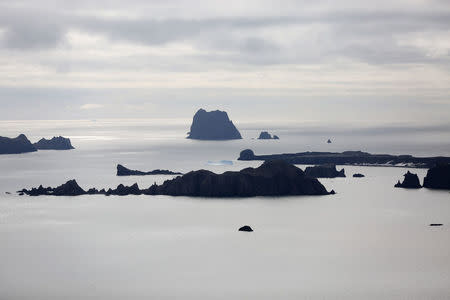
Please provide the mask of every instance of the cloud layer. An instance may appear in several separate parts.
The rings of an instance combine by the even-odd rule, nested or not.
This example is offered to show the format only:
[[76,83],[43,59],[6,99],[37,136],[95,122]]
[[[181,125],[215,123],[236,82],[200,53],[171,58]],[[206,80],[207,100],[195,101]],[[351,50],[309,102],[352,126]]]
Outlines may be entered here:
[[[71,89],[181,89],[233,89],[243,91],[237,96],[246,99],[249,93],[257,100],[260,89],[277,93],[282,99],[284,90],[301,101],[311,97],[333,98],[358,97],[357,101],[377,97],[396,97],[422,103],[429,101],[444,106],[449,104],[450,80],[450,2],[435,0],[413,0],[379,1],[373,4],[355,0],[335,1],[193,1],[172,0],[138,1],[37,1],[0,1],[0,88],[11,90],[44,88]],[[74,99],[85,110],[88,99]],[[212,102],[220,97],[211,97]]]

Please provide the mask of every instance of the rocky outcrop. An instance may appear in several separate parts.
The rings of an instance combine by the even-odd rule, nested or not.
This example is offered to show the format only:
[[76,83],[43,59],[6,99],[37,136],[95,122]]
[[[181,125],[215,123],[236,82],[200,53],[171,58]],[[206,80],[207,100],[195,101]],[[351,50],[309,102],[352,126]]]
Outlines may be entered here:
[[352,177],[357,178],[362,178],[366,176],[360,173],[356,173],[352,175],[354,176]]
[[336,165],[327,164],[325,165],[319,165],[311,167],[307,167],[305,170],[305,174],[310,177],[317,178],[327,178],[346,177],[344,168],[337,172]]
[[424,182],[423,186],[427,188],[436,189],[450,189],[450,164],[439,164],[429,169],[425,178],[424,177]]
[[265,140],[270,139],[274,139],[278,140],[280,138],[276,135],[274,135],[272,136],[269,132],[265,131],[262,131],[259,136],[258,139],[260,139],[261,141],[261,139]]
[[199,109],[196,113],[193,118],[193,120],[188,137],[188,138],[192,139],[205,140],[223,140],[242,139],[241,135],[235,126],[229,118],[226,112],[217,110],[208,112],[203,109]]
[[182,173],[169,171],[170,170],[164,170],[158,169],[151,171],[145,172],[136,170],[132,170],[127,168],[120,164],[118,164],[117,167],[117,176],[134,176],[155,175],[182,175]]
[[190,172],[180,177],[166,181],[160,186],[154,185],[149,188],[149,194],[158,194],[178,196],[224,197],[276,196],[299,195],[324,195],[329,194],[324,187],[317,179],[306,176],[304,172],[300,169],[283,161],[267,161],[257,168],[247,168],[237,172],[226,172],[222,174],[216,174],[206,170],[202,170]]
[[374,154],[358,151],[346,151],[341,153],[333,152],[305,152],[285,154],[259,155],[255,155],[253,151],[249,149],[241,151],[238,160],[270,160],[281,159],[293,164],[317,165],[324,164],[347,165],[370,166],[394,166],[424,168],[428,168],[440,163],[450,163],[450,157],[414,157],[410,155],[400,155]]
[[247,168],[237,172],[226,172],[222,174],[218,174],[205,170],[193,171],[170,180],[166,180],[162,185],[153,184],[150,188],[142,190],[135,184],[129,187],[120,184],[115,190],[109,189],[105,191],[105,189],[99,191],[95,188],[91,188],[86,192],[78,186],[74,179],[56,188],[44,188],[41,186],[30,190],[24,189],[18,192],[32,196],[43,195],[67,196],[87,194],[122,195],[136,194],[157,195],[186,196],[213,197],[241,197],[266,196],[311,195],[326,195],[331,194],[325,188],[317,179],[306,176],[304,172],[300,169],[283,161],[267,161],[257,168]]
[[404,174],[404,178],[403,182],[398,181],[397,184],[394,185],[394,187],[406,188],[415,189],[421,188],[420,182],[418,177],[417,174],[414,174],[408,171],[406,172],[408,173]]
[[22,153],[33,152],[37,151],[36,147],[32,144],[24,134],[21,134],[15,138],[1,137],[0,135],[0,154],[17,154]]
[[246,225],[241,227],[240,227],[238,231],[249,232],[253,232],[253,230],[250,226]]
[[328,138],[327,143],[330,143],[328,144],[332,143],[330,139],[329,140]]
[[54,137],[51,139],[47,139],[43,138],[36,143],[34,143],[34,145],[37,149],[42,150],[69,150],[74,149],[69,138],[65,138],[61,136],[57,136],[59,137]]

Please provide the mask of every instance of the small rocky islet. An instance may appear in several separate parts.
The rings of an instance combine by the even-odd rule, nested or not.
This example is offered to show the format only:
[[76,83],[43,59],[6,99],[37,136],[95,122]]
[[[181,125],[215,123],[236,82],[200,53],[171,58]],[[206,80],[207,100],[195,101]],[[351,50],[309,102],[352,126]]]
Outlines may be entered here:
[[279,140],[279,137],[276,135],[272,135],[267,131],[264,131],[260,132],[260,134],[258,138],[260,140]]
[[71,180],[55,188],[41,186],[29,190],[23,189],[17,193],[33,196],[43,195],[66,196],[73,196],[91,194],[118,195],[137,195],[141,194],[148,195],[188,196],[205,197],[238,197],[271,196],[316,195],[325,195],[334,194],[334,191],[328,192],[324,186],[315,178],[309,177],[300,168],[282,161],[267,161],[257,168],[246,168],[239,171],[229,171],[222,174],[216,174],[210,171],[204,170],[192,171],[184,175],[165,181],[160,185],[154,184],[147,189],[140,189],[137,184],[130,186],[119,185],[116,189],[100,190],[93,188],[86,191],[81,188],[75,180]]

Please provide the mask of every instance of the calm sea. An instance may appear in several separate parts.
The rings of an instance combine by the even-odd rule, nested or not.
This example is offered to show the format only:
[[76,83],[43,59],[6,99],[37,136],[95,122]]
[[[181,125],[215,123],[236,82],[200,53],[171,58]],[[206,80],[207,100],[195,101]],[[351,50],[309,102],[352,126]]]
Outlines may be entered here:
[[[394,189],[393,185],[408,169],[375,167],[344,167],[348,178],[319,180],[329,189],[335,189],[337,195],[269,198],[227,199],[151,196],[19,197],[15,190],[39,185],[56,186],[74,177],[83,188],[105,188],[137,182],[142,187],[162,182],[172,176],[115,177],[116,164],[120,163],[130,168],[144,170],[160,168],[184,172],[203,168],[219,172],[257,166],[261,163],[236,161],[241,150],[251,148],[258,154],[290,152],[359,150],[377,153],[450,156],[450,132],[446,126],[419,128],[404,126],[359,127],[312,124],[286,124],[270,125],[262,123],[237,124],[244,140],[213,142],[184,139],[189,128],[189,120],[168,120],[9,121],[0,121],[0,136],[14,136],[24,132],[32,141],[55,135],[70,137],[76,149],[69,151],[45,151],[16,155],[0,155],[0,299],[58,300],[63,299],[271,299],[448,299],[450,292],[450,192],[444,191]],[[280,136],[279,141],[260,141],[255,139],[261,130],[267,130]],[[247,224],[253,227],[254,233],[236,232],[239,227]],[[427,170],[409,168],[422,180]],[[355,172],[366,174],[366,178],[351,178]],[[429,223],[444,223],[443,227],[428,227]],[[333,144],[325,143],[329,137]]]

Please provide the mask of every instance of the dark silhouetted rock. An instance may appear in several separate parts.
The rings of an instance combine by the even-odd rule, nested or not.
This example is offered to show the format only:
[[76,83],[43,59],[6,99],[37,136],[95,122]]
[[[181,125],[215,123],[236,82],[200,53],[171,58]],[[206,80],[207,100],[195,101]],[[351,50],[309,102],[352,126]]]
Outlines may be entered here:
[[331,194],[333,195],[337,193],[333,190],[331,190],[330,193]]
[[330,139],[328,139],[327,143],[332,143]]
[[436,189],[450,189],[450,164],[439,164],[429,169],[425,178],[424,177],[424,182],[423,186],[427,188]]
[[258,139],[278,139],[280,138],[276,135],[272,136],[269,132],[265,131],[262,131],[259,136]]
[[369,165],[374,166],[399,166],[404,167],[427,168],[431,167],[437,164],[446,164],[450,163],[450,157],[414,157],[410,155],[403,155],[373,154],[360,151],[346,151],[341,153],[333,152],[310,152],[292,153],[265,155],[255,155],[251,149],[242,150],[238,159],[239,160],[274,160],[281,159],[293,164],[317,165],[324,164],[347,165],[354,165],[365,166]]
[[141,191],[136,183],[129,187],[120,184],[115,190],[111,189],[98,191],[94,188],[90,189],[86,192],[78,186],[74,179],[56,188],[43,188],[42,186],[28,190],[24,189],[18,192],[33,196],[40,195],[70,196],[75,195],[89,194],[120,195],[137,195],[141,194],[152,195],[189,196],[214,197],[236,197],[269,196],[310,195],[329,195],[324,186],[317,179],[306,176],[302,170],[294,166],[283,161],[267,161],[257,168],[247,168],[237,172],[226,172],[222,174],[218,174],[205,170],[193,171],[170,180],[166,180],[162,185],[156,185],[156,183],[147,189]]
[[217,110],[208,112],[203,109],[199,109],[194,116],[188,138],[192,139],[207,140],[223,140],[242,139],[241,135],[237,129],[229,118],[226,112]]
[[170,170],[163,170],[157,169],[152,171],[146,172],[135,170],[131,170],[127,168],[120,164],[118,164],[117,167],[117,176],[134,176],[155,175],[182,175],[182,173],[169,171]]
[[2,137],[0,135],[0,154],[17,154],[22,153],[33,152],[37,151],[36,147],[32,144],[24,134],[20,134],[18,137],[14,138]]
[[276,196],[293,195],[324,195],[329,194],[324,187],[317,179],[305,176],[304,172],[300,169],[283,161],[267,161],[257,168],[247,168],[237,172],[226,172],[222,174],[218,174],[205,170],[193,171],[174,179],[165,181],[162,185],[152,185],[147,192],[150,194],[158,194],[178,196],[226,197]]
[[417,189],[422,187],[420,184],[419,178],[418,178],[417,174],[414,174],[408,171],[406,172],[408,173],[404,174],[404,179],[402,183],[399,181],[393,186],[395,187],[406,188]]
[[433,223],[429,224],[429,226],[441,226],[444,224],[438,223]]
[[48,139],[43,138],[36,143],[34,143],[34,145],[37,149],[42,150],[67,150],[74,149],[69,138],[65,138],[61,136],[57,137],[53,137],[53,138],[48,140]]
[[365,177],[366,176],[360,173],[356,173],[352,175],[354,176],[352,177],[359,178]]
[[345,175],[345,171],[346,170],[342,169],[338,172],[335,165],[325,164],[327,165],[319,165],[311,167],[307,167],[305,170],[305,174],[310,177],[319,178],[329,178],[342,177],[346,177]]
[[253,232],[253,230],[250,226],[246,225],[241,227],[240,227],[238,231],[249,232]]

